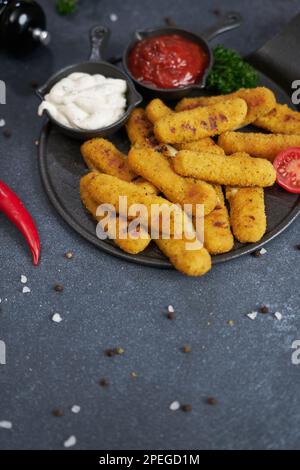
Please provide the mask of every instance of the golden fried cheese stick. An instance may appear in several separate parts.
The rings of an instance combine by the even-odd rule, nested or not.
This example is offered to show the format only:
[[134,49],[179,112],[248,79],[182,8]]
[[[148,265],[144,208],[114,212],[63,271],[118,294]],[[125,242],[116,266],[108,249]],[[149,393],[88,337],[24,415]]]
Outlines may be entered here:
[[174,112],[173,110],[166,105],[165,105],[163,101],[157,98],[150,101],[145,110],[146,112],[147,117],[152,124],[153,124],[158,120],[167,115]]
[[[126,201],[128,210],[132,206],[138,204],[142,205],[147,211],[145,215],[145,220],[141,214],[141,223],[145,226],[149,223],[149,229],[157,228],[161,233],[165,234],[169,232],[178,236],[182,236],[184,228],[186,233],[194,235],[195,233],[192,223],[180,208],[176,206],[166,199],[156,195],[151,194],[147,194],[139,187],[133,183],[129,183],[112,176],[94,172],[82,178],[84,185],[85,177],[89,182],[89,192],[94,201],[98,204],[104,203],[112,205],[118,214],[120,211],[120,197],[126,197]],[[159,208],[166,208],[170,216],[170,222],[168,227],[161,225],[161,213],[154,214],[152,209],[155,205]]]
[[[138,238],[134,239],[129,237],[124,239],[119,236],[120,224],[120,218],[116,216],[116,233],[110,232],[110,226],[108,223],[106,227],[102,226],[102,229],[106,229],[108,233],[109,238],[114,240],[115,244],[124,251],[131,254],[136,254],[141,252],[145,250],[150,243],[151,239],[148,233],[141,227],[141,231]],[[90,212],[94,219],[101,223],[102,217],[97,216],[97,209],[99,204],[95,202],[89,193],[89,178],[81,179],[80,189],[80,193],[82,201],[87,210]],[[121,231],[123,228],[121,225]],[[127,230],[127,223],[126,228]]]
[[262,128],[269,131],[273,133],[288,134],[300,134],[300,113],[290,109],[287,105],[277,104],[276,105],[273,110],[266,115],[258,118],[253,124],[258,127]]
[[172,159],[175,171],[183,176],[187,176],[218,184],[222,184],[242,187],[255,186],[262,187],[271,186],[275,183],[276,177],[276,172],[272,164],[264,159],[253,158],[245,153],[236,153],[230,156],[225,156],[216,154],[192,152],[183,150],[178,152],[176,156]]
[[[211,260],[210,256],[205,248],[198,248],[191,250],[187,248],[188,244],[195,242],[195,239],[190,240],[169,238],[171,239],[157,239],[155,242],[161,250],[170,260],[176,269],[190,276],[201,276],[211,269]],[[94,201],[92,194],[96,194],[96,205],[103,202],[101,199],[103,196],[107,203],[114,203],[115,201],[109,198],[109,194],[106,187],[103,192],[99,191],[99,186],[103,189],[103,182],[107,183],[107,179],[111,183],[112,181],[116,183],[116,178],[95,173],[91,173],[81,178],[81,188],[85,188],[88,184],[89,194],[89,198],[88,203],[91,199]],[[137,249],[143,249],[144,243],[146,246],[147,240],[122,240],[115,240],[119,247],[126,251],[138,252]],[[166,200],[159,198],[150,198],[152,202],[165,203]],[[128,183],[125,183],[126,192],[132,192],[128,190]],[[135,200],[130,198],[130,202],[138,200],[138,195]],[[92,206],[91,210],[96,209]],[[122,192],[124,195],[124,187]],[[91,182],[94,185],[91,187]],[[137,193],[132,193],[131,196]],[[196,237],[195,231],[193,234]],[[139,191],[139,198],[141,194]]]
[[140,177],[138,178],[130,169],[128,163],[128,158],[123,154],[110,142],[104,139],[98,138],[94,138],[84,143],[81,148],[82,155],[88,167],[92,170],[94,170],[117,177],[125,181],[132,181],[136,184],[144,189],[145,193],[158,194],[158,190],[149,182]]
[[[174,146],[177,150],[191,150],[198,151],[203,150],[207,147],[210,147],[210,150],[214,153],[219,153],[223,154],[224,152],[220,147],[216,145],[214,141],[210,137],[206,137],[194,142],[190,142],[178,144]],[[169,114],[174,112],[159,99],[153,99],[146,108],[146,113],[149,120],[154,124],[155,122]],[[166,152],[163,153],[166,154]]]
[[260,117],[265,115],[271,111],[275,107],[276,101],[275,95],[270,89],[263,87],[258,87],[252,89],[242,88],[236,92],[225,95],[214,96],[210,97],[183,98],[176,106],[176,111],[181,111],[214,104],[226,101],[226,100],[236,98],[241,98],[246,101],[248,108],[247,115],[241,126],[245,126],[253,122]]
[[143,147],[132,147],[128,156],[128,161],[131,169],[152,183],[171,201],[182,205],[189,204],[193,204],[193,213],[196,214],[196,204],[204,204],[204,214],[210,213],[215,208],[217,201],[217,197],[213,187],[206,182],[183,177],[176,174],[168,158],[154,150]]
[[172,144],[195,141],[205,137],[208,137],[220,134],[226,131],[233,130],[240,126],[247,114],[247,105],[245,101],[239,98],[229,100],[213,105],[170,114],[156,121],[154,128],[154,133],[156,137],[160,142]]
[[214,187],[218,197],[218,204],[212,212],[204,218],[204,245],[210,254],[216,255],[230,251],[233,247],[234,241],[230,226],[229,216],[227,208],[225,204],[223,192],[220,185]]
[[159,248],[171,262],[178,271],[190,276],[201,276],[208,272],[211,268],[211,258],[208,252],[205,248],[200,248],[193,250],[188,250],[186,247],[186,240],[168,239],[157,239],[155,242]]
[[194,142],[183,143],[174,145],[177,150],[189,150],[197,152],[207,152],[220,154],[224,155],[224,150],[216,144],[215,143],[210,137],[207,137]]
[[156,195],[160,192],[159,191],[153,184],[141,177],[139,177],[132,182],[143,190],[145,194],[151,194]]
[[267,225],[264,200],[264,190],[261,188],[234,188],[226,187],[226,198],[228,199],[230,206],[230,220],[233,233],[236,239],[242,243],[254,243],[260,240],[265,233]]
[[278,153],[289,147],[300,146],[300,135],[270,134],[254,133],[232,132],[228,132],[221,135],[218,140],[218,145],[223,148],[226,154],[230,154],[238,152],[245,152],[249,154],[253,157],[264,158],[273,162]]
[[136,176],[129,168],[126,156],[119,151],[112,143],[105,139],[101,138],[94,138],[83,143],[81,147],[81,154],[89,169],[105,173],[119,178],[126,181],[132,181]]
[[132,145],[138,144],[139,145],[149,147],[155,147],[158,143],[153,133],[153,126],[151,122],[147,118],[145,110],[141,108],[135,108],[130,115],[126,125],[127,134]]

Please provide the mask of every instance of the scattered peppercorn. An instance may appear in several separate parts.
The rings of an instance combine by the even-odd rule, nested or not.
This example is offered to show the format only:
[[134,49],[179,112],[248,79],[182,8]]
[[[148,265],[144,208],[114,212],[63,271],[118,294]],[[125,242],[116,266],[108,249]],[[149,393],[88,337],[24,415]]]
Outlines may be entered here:
[[166,315],[166,316],[169,320],[173,320],[175,319],[175,315],[174,312],[168,312]]
[[184,345],[182,349],[183,352],[186,353],[190,353],[191,351],[191,350],[190,346],[186,345]]
[[208,405],[213,406],[215,406],[217,404],[217,400],[213,397],[208,397],[206,401]]
[[258,258],[262,256],[262,255],[260,250],[257,250],[252,253],[253,256]]
[[189,404],[185,404],[181,405],[181,410],[184,412],[191,412],[192,410],[192,406]]
[[105,351],[105,355],[109,357],[112,357],[116,355],[114,354],[116,354],[114,349],[108,349],[106,350]]
[[219,16],[221,15],[221,12],[219,8],[216,8],[212,10],[212,11],[214,15]]
[[109,357],[112,357],[116,355],[120,355],[124,354],[125,350],[123,348],[117,347],[119,348],[113,348],[112,350],[112,348],[105,350],[105,355]]
[[3,133],[4,137],[9,138],[11,137],[12,133],[12,132],[9,128],[5,128],[3,131]]
[[269,308],[266,306],[262,306],[260,309],[260,313],[265,314],[269,313]]
[[64,414],[62,410],[58,409],[54,409],[52,412],[52,415],[55,417],[62,417]]
[[73,252],[69,251],[65,254],[65,257],[68,259],[72,259],[74,255]]
[[109,381],[106,379],[104,378],[99,381],[99,385],[103,387],[106,387],[110,385]]
[[31,88],[36,89],[37,89],[39,85],[37,81],[35,80],[31,80],[30,84]]
[[62,292],[63,292],[64,288],[62,285],[58,284],[54,286],[54,290],[59,293]]

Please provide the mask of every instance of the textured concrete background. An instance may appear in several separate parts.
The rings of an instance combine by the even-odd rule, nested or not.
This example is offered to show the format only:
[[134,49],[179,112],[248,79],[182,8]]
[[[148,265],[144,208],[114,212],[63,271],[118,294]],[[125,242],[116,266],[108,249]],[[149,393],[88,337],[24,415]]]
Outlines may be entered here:
[[[67,64],[85,59],[88,52],[88,29],[97,22],[110,26],[113,32],[109,54],[119,54],[134,28],[161,24],[163,16],[171,16],[177,23],[196,31],[201,31],[215,20],[214,9],[236,9],[244,14],[245,22],[241,28],[224,36],[222,42],[246,54],[252,52],[279,31],[292,16],[299,12],[299,2],[295,0],[239,1],[139,1],[81,1],[79,13],[71,17],[60,17],[54,12],[53,2],[43,0],[53,41],[47,51],[40,49],[27,60],[15,60],[2,54],[0,58],[0,78],[8,84],[7,105],[0,108],[1,113],[13,133],[11,140],[0,136],[0,177],[16,189],[36,219],[41,232],[43,255],[40,267],[34,270],[25,243],[4,217],[0,215],[0,338],[7,344],[7,364],[0,367],[0,419],[13,421],[13,430],[0,430],[0,449],[62,449],[64,440],[71,434],[76,435],[79,449],[209,449],[300,448],[300,367],[291,365],[292,341],[300,339],[299,284],[299,251],[294,249],[299,242],[300,219],[268,246],[268,253],[260,259],[249,256],[216,267],[204,279],[188,279],[174,271],[162,271],[130,264],[106,255],[76,235],[56,214],[43,191],[38,172],[35,142],[42,123],[36,115],[37,101],[30,87],[31,79],[41,83],[54,71]],[[270,315],[260,315],[253,323],[246,314],[267,303],[273,311],[282,311],[283,321],[277,321]],[[168,405],[175,400],[193,405],[191,413],[171,412]],[[102,353],[107,347],[124,347],[125,354],[111,359]],[[23,295],[20,274],[28,275],[31,294]],[[164,317],[169,303],[175,307],[176,320],[170,321]],[[52,322],[51,315],[58,311],[64,319],[59,325]],[[50,414],[54,408],[62,408],[64,416],[57,419]],[[66,289],[60,295],[52,289],[55,283],[62,283]],[[102,389],[97,382],[104,377],[110,380],[111,386]],[[208,406],[205,401],[209,395],[219,400],[217,406]],[[81,405],[81,412],[75,416],[69,409],[74,404]],[[68,261],[63,256],[68,249],[74,251],[74,258]],[[183,354],[181,349],[184,344],[190,345],[191,353]],[[118,14],[118,21],[113,23],[109,19],[110,12]],[[132,370],[139,375],[135,380],[130,376]],[[229,320],[234,320],[234,326],[227,325]]]

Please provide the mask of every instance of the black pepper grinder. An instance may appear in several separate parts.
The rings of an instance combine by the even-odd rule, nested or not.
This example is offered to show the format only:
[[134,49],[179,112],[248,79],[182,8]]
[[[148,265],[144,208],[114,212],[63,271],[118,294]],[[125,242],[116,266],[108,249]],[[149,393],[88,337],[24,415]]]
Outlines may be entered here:
[[44,12],[40,5],[35,0],[0,0],[0,47],[17,53],[28,52],[35,48],[37,45],[42,44],[47,45],[50,41],[50,35],[46,28],[46,17]]

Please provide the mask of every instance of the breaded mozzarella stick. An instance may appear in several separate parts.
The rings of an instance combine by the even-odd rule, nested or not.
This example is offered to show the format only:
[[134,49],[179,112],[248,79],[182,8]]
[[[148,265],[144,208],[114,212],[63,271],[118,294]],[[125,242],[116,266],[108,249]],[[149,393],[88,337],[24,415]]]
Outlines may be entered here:
[[131,181],[137,176],[129,169],[127,157],[123,154],[108,140],[101,138],[94,138],[83,143],[81,147],[81,154],[89,169],[105,173],[119,178],[126,181]]
[[159,142],[172,144],[195,141],[205,137],[208,137],[220,134],[224,132],[238,128],[245,119],[247,112],[247,105],[245,101],[239,98],[236,98],[222,103],[218,103],[214,105],[176,113],[169,114],[155,122],[154,127],[154,133]]
[[227,208],[225,204],[223,192],[221,186],[217,185],[214,187],[218,197],[218,203],[214,210],[204,218],[204,245],[210,254],[216,255],[230,251],[233,247],[234,241],[230,226],[229,216]]
[[242,243],[253,243],[257,242],[262,238],[266,231],[267,224],[265,211],[264,196],[264,190],[261,188],[234,188],[226,187],[226,198],[228,199],[230,206],[230,221],[233,233],[237,240]]
[[143,147],[138,148],[134,147],[130,150],[128,157],[130,167],[133,171],[142,176],[149,181],[155,186],[171,201],[182,205],[187,204],[193,205],[193,212],[196,213],[196,204],[204,204],[204,214],[210,213],[216,205],[217,199],[215,191],[211,185],[205,182],[179,176],[174,170],[168,158],[154,150]]
[[289,147],[300,146],[300,135],[269,134],[255,133],[232,132],[228,132],[221,135],[218,140],[218,145],[223,148],[226,154],[230,154],[238,152],[245,152],[249,154],[253,157],[264,158],[272,162],[273,162],[278,153]]
[[266,160],[251,157],[245,153],[236,153],[230,156],[226,156],[207,153],[200,153],[182,150],[172,160],[176,172],[181,175],[196,178],[216,184],[220,184],[243,187],[253,186],[264,187],[271,186],[275,183],[276,177],[276,172],[272,164]]
[[176,105],[176,111],[179,111],[197,108],[197,107],[206,106],[226,101],[226,100],[239,97],[243,99],[247,102],[248,109],[246,117],[241,126],[241,127],[246,126],[270,112],[276,106],[276,99],[274,94],[270,89],[263,87],[252,88],[254,89],[242,88],[235,92],[225,95],[212,96],[210,97],[205,96],[193,98],[184,98]]

